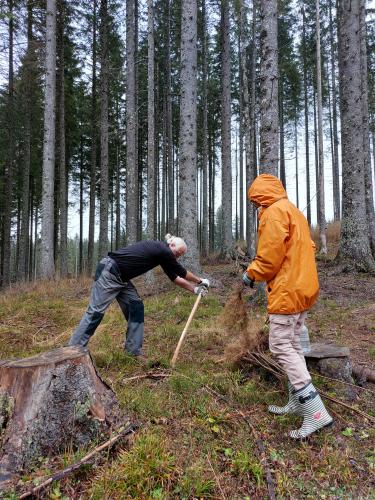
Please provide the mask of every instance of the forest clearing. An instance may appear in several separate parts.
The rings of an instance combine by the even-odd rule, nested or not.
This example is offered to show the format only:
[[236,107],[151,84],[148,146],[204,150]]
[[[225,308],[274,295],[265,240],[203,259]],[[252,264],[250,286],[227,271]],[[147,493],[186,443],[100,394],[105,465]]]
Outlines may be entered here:
[[[122,406],[132,420],[140,422],[140,427],[128,443],[116,446],[62,481],[51,485],[47,492],[49,498],[173,498],[264,498],[268,496],[266,468],[270,471],[277,498],[372,498],[375,485],[374,426],[361,416],[330,403],[335,418],[334,427],[311,437],[308,442],[295,444],[286,433],[298,419],[290,416],[276,417],[267,413],[267,405],[284,398],[284,385],[257,371],[248,374],[243,370],[233,369],[225,360],[225,349],[236,339],[223,326],[223,310],[231,291],[239,282],[234,264],[219,264],[204,265],[205,272],[217,280],[218,286],[202,299],[176,366],[168,378],[141,378],[149,372],[168,372],[171,357],[194,301],[187,292],[175,290],[160,274],[158,293],[152,293],[139,279],[136,286],[145,300],[145,350],[150,358],[145,366],[123,354],[124,321],[118,305],[112,306],[90,344],[90,350],[101,375],[114,389]],[[56,282],[16,286],[1,297],[0,358],[25,357],[66,344],[85,306],[91,283],[83,278]],[[319,267],[321,294],[307,321],[311,340],[328,340],[350,348],[352,362],[374,367],[375,341],[374,279],[362,274],[337,275],[337,269],[328,262],[320,262]],[[55,472],[75,462],[90,450],[67,450],[59,456],[44,459],[18,481],[17,491],[24,491]],[[369,384],[355,390],[355,400],[347,400],[346,384],[312,375],[317,387],[374,417],[374,384]],[[267,316],[263,307],[253,306],[259,325]],[[265,448],[266,464],[262,459],[255,439],[261,439]],[[6,498],[18,498],[10,493]]]
[[281,499],[286,498],[375,499],[375,176],[375,0],[0,0],[0,497],[9,500],[34,497],[56,499]]

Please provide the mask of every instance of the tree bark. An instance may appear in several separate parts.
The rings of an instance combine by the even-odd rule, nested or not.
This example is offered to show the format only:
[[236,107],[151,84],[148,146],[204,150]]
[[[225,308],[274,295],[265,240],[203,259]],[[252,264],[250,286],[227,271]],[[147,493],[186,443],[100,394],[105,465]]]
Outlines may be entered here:
[[329,0],[329,19],[330,41],[330,50],[331,82],[332,90],[331,88],[332,98],[332,124],[333,146],[332,165],[333,187],[334,220],[336,221],[340,220],[341,210],[339,170],[339,156],[338,152],[339,148],[337,117],[337,100],[336,77],[335,64],[336,56],[334,34],[334,22],[332,16],[332,0]]
[[8,135],[8,157],[7,155],[4,171],[4,208],[3,221],[2,256],[2,278],[1,282],[3,286],[9,286],[11,279],[11,233],[12,211],[12,196],[13,188],[14,166],[15,145],[14,140],[14,58],[13,54],[14,44],[14,12],[13,10],[14,4],[13,0],[8,0],[9,18],[8,30],[9,34],[8,78],[8,88],[7,111],[8,125],[7,123]]
[[361,88],[363,115],[363,141],[364,163],[365,187],[365,193],[366,211],[367,215],[370,244],[373,256],[375,257],[375,218],[374,201],[372,175],[371,164],[370,138],[369,125],[369,110],[368,87],[367,56],[367,52],[366,41],[367,37],[366,26],[366,13],[365,0],[361,0],[360,9],[360,26],[361,34],[360,38],[361,42]]
[[96,74],[97,52],[97,0],[93,0],[92,40],[92,66],[91,101],[91,148],[90,171],[90,183],[89,206],[89,224],[88,247],[88,254],[87,271],[89,275],[93,272],[93,268],[95,237],[95,209],[96,187],[97,157],[97,97],[96,82],[97,78]]
[[59,200],[60,204],[60,215],[59,219],[60,231],[60,278],[66,278],[68,271],[67,238],[68,212],[68,184],[66,162],[65,120],[65,85],[64,52],[65,0],[59,0],[59,19],[58,28],[59,32],[58,36],[59,40],[59,60],[60,64],[59,71],[59,84],[60,88],[59,97],[59,136],[58,140],[59,146],[59,172],[60,180],[59,184],[60,192]]
[[341,91],[340,96],[341,117],[343,186],[343,207],[341,233],[337,262],[344,261],[347,267],[375,273],[375,262],[371,254],[365,199],[363,136],[363,113],[362,90],[361,85],[357,85],[357,79],[361,72],[361,55],[360,0],[340,0],[338,4],[339,34],[339,62]]
[[32,0],[28,0],[27,5],[27,38],[28,42],[25,63],[25,69],[26,73],[25,80],[25,93],[26,97],[25,104],[25,137],[24,156],[22,180],[22,207],[19,262],[18,265],[18,280],[23,281],[28,279],[29,259],[29,249],[30,241],[29,234],[30,224],[29,220],[30,216],[30,179],[31,157],[31,139],[32,117],[33,83],[33,74],[35,70],[35,41],[33,35],[33,5]]
[[324,178],[324,162],[323,139],[322,97],[322,88],[321,65],[320,31],[320,7],[319,0],[316,0],[316,57],[317,79],[317,107],[318,129],[318,146],[319,150],[318,159],[318,174],[317,197],[317,206],[320,243],[320,254],[327,254],[326,222],[325,215],[325,201]]
[[208,63],[207,56],[208,46],[206,0],[202,0],[202,31],[203,29],[202,40],[202,111],[203,115],[202,146],[202,169],[203,173],[202,178],[202,187],[203,193],[202,206],[202,218],[201,223],[202,229],[201,256],[207,256],[209,250],[208,229],[209,231],[208,198],[209,198],[208,193],[208,106],[207,102],[208,94]]
[[46,69],[44,103],[44,130],[43,153],[43,172],[42,221],[41,248],[41,276],[45,279],[50,279],[54,277],[55,270],[54,259],[54,180],[55,158],[55,123],[56,117],[55,113],[56,93],[56,0],[47,0],[46,23]]
[[68,446],[85,446],[102,432],[108,432],[123,419],[115,394],[100,377],[93,364],[88,350],[76,346],[59,348],[25,359],[0,361],[0,428],[1,432],[0,469],[0,489],[3,482],[9,479],[16,473],[29,467],[41,456],[50,456],[62,451]]
[[108,209],[109,199],[108,156],[108,74],[109,70],[108,51],[108,9],[107,0],[101,0],[100,15],[100,33],[101,43],[100,62],[101,66],[100,81],[101,104],[100,111],[100,133],[101,155],[100,178],[100,219],[99,242],[99,258],[106,256],[108,251]]
[[127,244],[133,243],[137,240],[138,228],[138,163],[136,141],[136,129],[137,125],[136,118],[136,90],[135,53],[135,0],[126,0],[126,66],[127,70],[126,75],[126,97],[127,101],[126,112],[126,143],[127,147],[126,158],[126,226]]
[[179,203],[179,215],[180,233],[187,245],[188,251],[184,258],[184,262],[189,269],[196,273],[200,272],[199,254],[197,236],[197,209],[196,205],[197,193],[196,187],[197,171],[197,125],[196,120],[197,104],[197,0],[182,0],[181,33],[181,75],[180,128]]
[[[257,8],[257,1],[253,2],[252,29],[251,72],[251,96],[249,96],[249,88],[247,72],[246,58],[242,57],[243,71],[244,104],[245,122],[245,147],[246,169],[246,186],[249,187],[257,175],[256,150],[256,114],[255,110],[256,104],[256,63],[257,57],[256,30]],[[256,209],[246,195],[246,230],[247,252],[250,258],[254,258],[256,253]],[[242,0],[241,5],[241,18],[244,19],[244,4]]]
[[260,154],[259,169],[260,173],[267,173],[278,176],[279,147],[278,84],[278,60],[277,37],[277,0],[262,0],[260,3],[260,17],[261,21],[260,34],[260,145]]
[[304,111],[305,133],[305,154],[306,176],[306,194],[307,216],[307,220],[310,227],[311,225],[311,201],[310,178],[310,161],[309,138],[309,113],[308,90],[308,79],[307,66],[306,53],[307,49],[306,34],[306,20],[304,6],[302,9],[303,24],[302,31],[303,55],[303,71],[304,93]]
[[230,56],[230,29],[229,0],[221,0],[221,154],[222,176],[222,207],[223,235],[221,253],[223,257],[227,258],[230,254],[233,243],[232,224],[232,176],[231,153],[231,79]]

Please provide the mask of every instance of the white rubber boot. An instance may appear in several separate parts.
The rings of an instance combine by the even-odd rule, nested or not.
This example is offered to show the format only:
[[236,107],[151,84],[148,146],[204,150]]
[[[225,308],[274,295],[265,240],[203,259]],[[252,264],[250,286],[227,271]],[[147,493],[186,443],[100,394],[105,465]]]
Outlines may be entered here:
[[273,414],[280,415],[291,414],[295,414],[300,415],[300,409],[298,403],[298,397],[294,395],[293,391],[293,387],[288,380],[288,387],[289,399],[288,403],[284,406],[278,406],[272,405],[268,406],[268,411]]
[[304,387],[293,394],[297,399],[297,403],[300,409],[300,413],[303,417],[303,423],[300,429],[291,431],[290,433],[290,437],[296,439],[303,439],[322,428],[332,424],[333,420],[327,411],[318,393],[311,382]]

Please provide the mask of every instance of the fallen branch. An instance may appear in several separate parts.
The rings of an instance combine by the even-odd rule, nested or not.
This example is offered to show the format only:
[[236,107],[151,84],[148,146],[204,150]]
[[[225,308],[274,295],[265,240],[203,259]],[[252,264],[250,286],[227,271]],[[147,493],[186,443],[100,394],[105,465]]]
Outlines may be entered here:
[[321,378],[335,382],[338,382],[344,385],[346,385],[363,391],[367,391],[372,393],[375,394],[375,391],[369,388],[360,386],[359,385],[347,382],[340,379],[337,379],[330,377],[322,375],[316,372],[310,371],[310,373],[317,377]]
[[118,434],[115,435],[105,442],[95,448],[89,453],[77,462],[56,473],[51,476],[46,480],[39,485],[24,493],[18,498],[22,499],[27,498],[38,493],[52,483],[52,482],[60,480],[64,478],[74,471],[80,468],[84,464],[88,462],[91,458],[99,453],[104,450],[110,447],[118,441],[123,438],[133,433],[139,428],[140,424],[136,423],[132,424],[119,430]]
[[319,394],[330,401],[331,401],[348,409],[351,411],[356,413],[360,415],[374,424],[375,424],[375,417],[373,417],[362,411],[354,407],[347,404],[342,401],[331,396],[324,392],[319,389]]
[[163,379],[168,377],[172,374],[168,371],[150,371],[145,373],[126,378],[121,381],[121,385],[126,385],[126,383],[136,380],[147,379],[145,378],[156,380]]
[[368,368],[364,366],[355,365],[352,367],[352,371],[356,378],[361,381],[361,383],[367,382],[371,382],[375,384],[375,370],[373,369]]

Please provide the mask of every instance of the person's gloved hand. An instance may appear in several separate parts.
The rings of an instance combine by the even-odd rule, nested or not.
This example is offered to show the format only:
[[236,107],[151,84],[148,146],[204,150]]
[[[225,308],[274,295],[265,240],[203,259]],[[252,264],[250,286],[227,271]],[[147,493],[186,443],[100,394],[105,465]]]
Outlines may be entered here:
[[251,288],[255,287],[254,286],[254,280],[250,279],[246,271],[245,271],[242,277],[242,280],[245,285],[250,287]]
[[208,279],[202,278],[198,285],[200,286],[204,286],[204,287],[208,288],[210,287],[210,283]]
[[203,285],[199,285],[194,288],[194,292],[196,295],[200,295],[201,294],[203,298],[208,293],[208,289],[207,287]]

